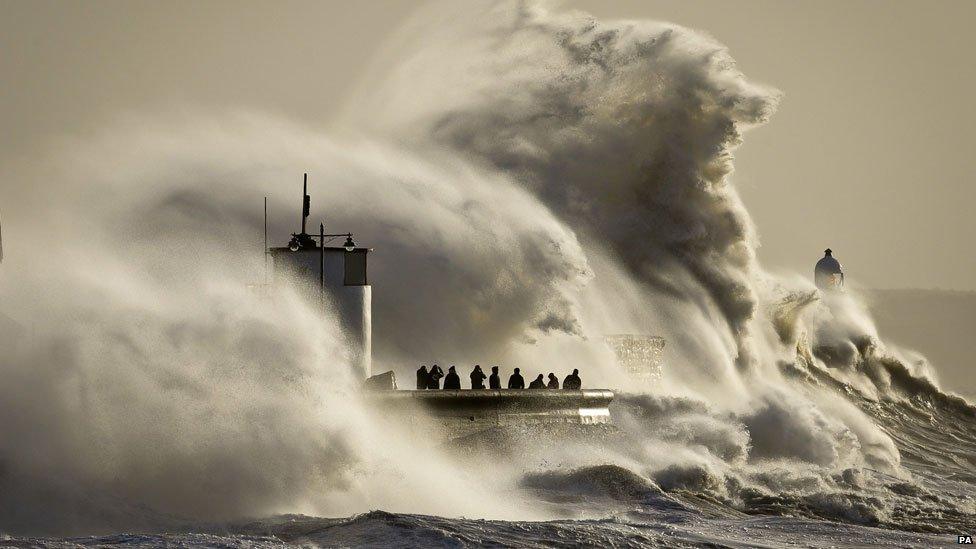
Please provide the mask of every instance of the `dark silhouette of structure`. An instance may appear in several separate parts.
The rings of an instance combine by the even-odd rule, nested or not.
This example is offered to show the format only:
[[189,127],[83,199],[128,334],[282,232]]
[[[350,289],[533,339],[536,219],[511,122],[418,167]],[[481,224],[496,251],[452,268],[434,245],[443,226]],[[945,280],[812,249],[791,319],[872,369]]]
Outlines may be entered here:
[[816,264],[814,272],[816,286],[822,290],[834,290],[842,288],[844,284],[844,274],[841,265],[837,259],[832,256],[832,250],[828,248],[824,251],[825,255]]
[[578,374],[578,369],[574,369],[572,373],[565,378],[563,382],[563,389],[568,390],[581,390],[581,380]]
[[[261,290],[267,292],[275,286],[296,285],[302,295],[312,303],[323,305],[336,312],[347,347],[351,352],[351,364],[364,379],[372,375],[372,293],[367,274],[367,257],[371,249],[357,246],[350,233],[326,233],[324,223],[320,223],[318,234],[307,234],[307,223],[310,212],[310,199],[307,185],[308,173],[304,177],[300,233],[294,233],[286,246],[269,248],[265,237],[266,280]],[[345,237],[345,241],[340,247],[330,243],[334,240]]]
[[508,383],[508,389],[525,389],[524,379],[520,374],[520,368],[515,368],[513,373],[510,377]]
[[388,371],[381,374],[371,376],[363,382],[363,390],[368,392],[383,391],[395,391],[398,389],[397,385],[395,372],[391,371]]
[[492,373],[489,377],[489,388],[495,390],[501,389],[500,380],[498,373],[498,367],[496,366],[491,369]]
[[431,368],[428,376],[429,382],[427,388],[430,389],[435,389],[435,390],[440,388],[440,378],[444,376],[443,370],[437,365],[435,363]]
[[554,373],[549,373],[548,378],[547,389],[555,390],[559,388],[559,382],[557,378]]
[[429,374],[426,365],[422,365],[417,371],[417,381],[416,388],[419,390],[423,390],[428,388],[430,380],[429,379]]
[[444,390],[460,390],[461,388],[460,378],[456,372],[455,368],[452,364],[449,368],[444,381]]
[[[444,391],[412,391],[376,390],[364,392],[364,397],[371,406],[389,416],[400,417],[422,429],[416,434],[430,443],[437,443],[442,436],[451,441],[480,433],[488,435],[489,439],[478,439],[492,442],[495,437],[489,433],[496,429],[519,429],[531,425],[577,425],[584,429],[589,425],[612,424],[609,407],[614,396],[611,390],[558,391],[554,390]],[[423,426],[432,419],[442,428],[428,429]],[[603,436],[604,430],[596,434]]]
[[[306,172],[303,177],[303,201],[301,231],[300,233],[292,233],[287,248],[293,252],[301,250],[314,250],[319,247],[315,241],[316,235],[309,235],[307,232],[307,219],[310,215],[310,197],[308,194],[307,185],[308,175]],[[325,238],[341,237],[345,236],[346,240],[343,245],[348,251],[352,251],[356,247],[352,239],[352,233],[321,234],[317,236],[321,239],[319,243],[324,246]],[[320,230],[324,231],[324,227]]]
[[545,389],[546,387],[543,377],[543,374],[539,374],[536,379],[531,382],[528,388],[531,389]]
[[487,377],[481,369],[480,365],[476,365],[474,369],[470,375],[471,385],[471,390],[481,390],[485,389],[484,381]]

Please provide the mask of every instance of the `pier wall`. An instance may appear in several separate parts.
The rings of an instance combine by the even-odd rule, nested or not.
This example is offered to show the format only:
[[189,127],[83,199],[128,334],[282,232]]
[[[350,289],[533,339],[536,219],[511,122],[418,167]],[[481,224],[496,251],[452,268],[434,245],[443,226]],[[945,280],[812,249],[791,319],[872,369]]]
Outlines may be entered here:
[[609,405],[615,395],[612,391],[604,389],[577,390],[565,390],[407,390],[367,392],[365,396],[368,402],[382,413],[401,417],[419,414],[433,419],[445,428],[451,436],[462,436],[495,427],[540,424],[571,424],[590,425],[611,423]]

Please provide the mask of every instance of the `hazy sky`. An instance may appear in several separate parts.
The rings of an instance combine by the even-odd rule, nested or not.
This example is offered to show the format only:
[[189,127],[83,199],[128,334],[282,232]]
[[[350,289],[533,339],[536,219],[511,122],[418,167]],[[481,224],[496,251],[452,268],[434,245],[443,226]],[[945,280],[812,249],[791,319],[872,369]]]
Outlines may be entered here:
[[[976,87],[976,38],[969,28],[976,13],[976,2],[840,1],[836,2],[577,0],[564,3],[602,17],[663,19],[708,32],[730,48],[741,69],[752,79],[779,88],[786,96],[770,124],[749,133],[737,154],[736,182],[760,230],[762,259],[768,267],[809,272],[825,247],[832,247],[854,281],[870,287],[931,287],[976,290],[976,260],[971,241],[976,232],[971,178],[976,168],[976,109],[970,96]],[[384,39],[418,4],[410,1],[141,2],[133,1],[48,2],[0,0],[0,163],[29,163],[41,158],[45,144],[66,137],[86,136],[125,114],[242,107],[273,112],[328,130]],[[18,182],[3,178],[0,187],[16,186]]]

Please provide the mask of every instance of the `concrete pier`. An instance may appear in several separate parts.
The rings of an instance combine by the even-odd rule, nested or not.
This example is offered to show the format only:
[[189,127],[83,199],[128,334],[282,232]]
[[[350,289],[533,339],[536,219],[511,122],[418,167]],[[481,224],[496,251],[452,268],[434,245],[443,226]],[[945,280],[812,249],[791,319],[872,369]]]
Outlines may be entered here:
[[463,436],[496,427],[563,423],[585,425],[611,423],[609,407],[615,393],[606,389],[580,390],[417,390],[369,391],[364,394],[367,401],[385,414],[401,417],[418,414],[431,418],[444,427],[451,437]]

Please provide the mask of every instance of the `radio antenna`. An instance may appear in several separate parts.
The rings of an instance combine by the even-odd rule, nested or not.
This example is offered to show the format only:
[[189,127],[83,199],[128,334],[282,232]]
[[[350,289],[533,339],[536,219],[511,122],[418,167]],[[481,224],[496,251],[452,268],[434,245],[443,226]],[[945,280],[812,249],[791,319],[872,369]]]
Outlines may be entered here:
[[292,233],[292,238],[289,242],[288,247],[291,251],[298,251],[304,249],[313,249],[316,247],[314,237],[307,234],[307,219],[310,214],[310,197],[307,191],[307,173],[305,173],[303,180],[303,193],[302,210],[301,233]]
[[303,184],[303,208],[301,230],[300,234],[304,235],[308,233],[306,233],[306,224],[307,218],[310,213],[310,198],[307,192],[307,173],[304,173]]

